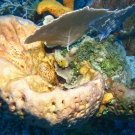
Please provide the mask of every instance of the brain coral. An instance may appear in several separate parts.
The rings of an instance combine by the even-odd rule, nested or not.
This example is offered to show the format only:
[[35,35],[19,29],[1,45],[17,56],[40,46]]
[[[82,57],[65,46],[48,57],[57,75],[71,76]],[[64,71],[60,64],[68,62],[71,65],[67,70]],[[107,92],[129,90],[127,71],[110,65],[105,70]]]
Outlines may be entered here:
[[0,107],[1,111],[9,115],[11,114],[19,117],[24,119],[30,124],[38,126],[44,128],[48,128],[52,127],[55,129],[59,129],[64,130],[71,127],[76,127],[85,123],[89,118],[93,116],[99,105],[102,99],[104,91],[104,82],[102,76],[97,72],[96,76],[92,80],[85,83],[78,87],[64,91],[57,83],[57,81],[53,65],[53,58],[46,55],[42,42],[35,42],[31,44],[24,44],[25,38],[34,31],[36,27],[31,21],[25,20],[21,18],[13,16],[1,16],[0,19],[0,75],[1,80],[0,83],[0,99],[1,105]]

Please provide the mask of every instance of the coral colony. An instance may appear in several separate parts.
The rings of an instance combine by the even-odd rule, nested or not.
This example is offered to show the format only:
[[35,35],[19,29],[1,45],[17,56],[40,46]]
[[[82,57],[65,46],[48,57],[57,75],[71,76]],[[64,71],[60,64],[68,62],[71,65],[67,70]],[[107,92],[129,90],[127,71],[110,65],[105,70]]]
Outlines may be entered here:
[[32,19],[34,15],[34,11],[35,12],[39,2],[41,1],[38,0],[1,0],[0,3],[1,7],[0,5],[0,15],[5,15],[10,14],[19,16],[23,18],[30,19]]
[[[63,133],[70,129],[76,129],[81,126],[86,126],[91,123],[90,118],[104,117],[108,118],[115,118],[124,120],[135,119],[135,91],[132,83],[133,75],[131,70],[127,61],[126,52],[122,44],[112,32],[118,31],[125,20],[135,12],[135,4],[132,5],[124,9],[112,11],[105,9],[95,9],[87,6],[78,10],[74,10],[74,0],[63,0],[62,3],[55,0],[49,0],[37,1],[33,4],[29,1],[14,1],[4,0],[0,9],[2,16],[0,16],[0,79],[0,115],[3,117],[8,116],[8,118],[22,120],[26,122],[30,125],[49,130],[53,129],[53,133]],[[35,13],[36,9],[38,14],[43,14],[46,12],[42,26],[38,26],[33,22],[27,19],[33,17],[33,10]],[[52,51],[48,53],[48,47]],[[4,124],[0,126],[4,129]],[[28,7],[24,6],[28,3]],[[27,9],[30,5],[31,9]],[[6,13],[10,13],[10,15],[6,15]]]

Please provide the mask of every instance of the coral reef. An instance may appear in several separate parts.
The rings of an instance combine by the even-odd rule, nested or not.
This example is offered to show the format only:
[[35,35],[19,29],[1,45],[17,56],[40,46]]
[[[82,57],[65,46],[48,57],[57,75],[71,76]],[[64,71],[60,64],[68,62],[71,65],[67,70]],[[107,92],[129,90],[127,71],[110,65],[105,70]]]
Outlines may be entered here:
[[[66,80],[67,84],[71,84],[74,86],[73,87],[81,83],[80,81],[81,75],[85,76],[84,75],[85,71],[86,72],[88,76],[86,78],[89,76],[88,70],[91,68],[90,72],[91,76],[94,75],[94,70],[95,70],[101,73],[106,81],[106,86],[107,88],[109,84],[109,80],[115,80],[126,85],[126,86],[130,86],[131,84],[132,74],[128,64],[127,65],[126,58],[126,54],[124,49],[119,42],[115,41],[115,36],[114,38],[111,34],[106,41],[104,41],[100,42],[95,40],[95,39],[88,36],[89,32],[87,35],[83,36],[82,40],[79,41],[81,42],[76,43],[70,47],[70,51],[66,51],[66,49],[59,50],[55,50],[55,58],[57,63],[60,68],[56,67],[58,68],[55,69],[57,74]],[[88,65],[89,64],[84,61],[88,61],[90,63],[89,67]],[[86,64],[87,66],[83,66]],[[74,78],[71,77],[75,76],[74,77]],[[93,71],[91,70],[94,69]]]
[[74,7],[75,9],[79,9],[89,5],[90,4],[92,0],[75,0],[74,4],[75,6]]
[[[74,57],[75,56],[71,55],[71,51],[69,51],[69,54],[67,53],[65,58],[60,55],[61,51],[57,51],[56,49],[55,56],[56,62],[58,65],[55,69],[57,74],[64,79],[65,79],[66,83],[65,81],[64,87],[68,89],[71,88],[78,87],[78,86],[88,82],[91,80],[93,80],[94,77],[97,76],[97,72],[94,70],[93,69],[89,62],[85,60],[81,62],[76,61],[75,62]],[[63,61],[61,62],[66,63],[66,66],[60,65],[59,61]]]
[[[130,118],[134,119],[134,94],[135,96],[134,90],[128,88],[131,88],[131,81],[132,77],[131,75],[131,71],[128,64],[126,60],[127,59],[125,50],[124,49],[120,42],[118,40],[117,41],[115,36],[111,35],[105,40],[99,41],[95,38],[91,38],[89,35],[92,33],[87,33],[87,34],[83,36],[84,37],[74,44],[70,46],[69,51],[65,50],[67,49],[63,49],[60,51],[56,50],[56,54],[55,55],[56,61],[59,66],[60,67],[55,68],[57,74],[62,77],[65,81],[64,87],[68,89],[69,88],[73,88],[77,86],[82,83],[81,77],[83,76],[84,80],[82,81],[87,82],[91,77],[92,79],[97,70],[98,71],[102,74],[105,80],[106,87],[105,88],[105,93],[98,112],[95,117],[113,118],[118,119],[124,119],[129,120]],[[62,59],[62,60],[67,63],[65,68],[64,66],[64,68],[57,62]],[[129,117],[123,118],[128,115]],[[133,71],[133,75],[134,75],[134,71],[132,70]],[[129,102],[126,101],[128,100]],[[128,105],[130,104],[131,106]]]
[[121,27],[122,25],[126,20],[128,18],[135,12],[135,4],[132,5],[124,9],[113,11],[115,12],[111,14],[111,15],[103,17],[100,18],[89,23],[91,24],[89,25],[90,27],[94,26],[100,33],[101,35],[99,36],[100,40],[101,40],[105,38],[112,32],[116,31],[121,30]]
[[[74,0],[74,10],[80,9],[87,6],[91,3],[92,0]],[[64,4],[64,0],[56,0],[62,4]],[[68,3],[73,0],[68,1],[70,0],[65,0],[69,2]],[[73,5],[72,2],[71,5]],[[70,7],[71,7],[71,6],[70,5]]]
[[5,15],[9,14],[12,15],[16,15],[26,19],[31,19],[29,20],[35,21],[34,15],[35,15],[36,10],[37,6],[40,1],[41,0],[35,0],[37,1],[33,0],[27,0],[23,1],[17,0],[1,0],[0,3],[1,7],[0,5],[0,15]]
[[[135,100],[134,73],[131,77],[131,71],[127,62],[126,52],[121,42],[116,35],[110,35],[110,33],[114,32],[134,11],[135,3],[133,5],[125,9],[114,11],[110,11],[103,9],[93,9],[88,7],[63,15],[55,20],[52,16],[46,16],[44,23],[44,26],[39,27],[30,21],[19,17],[11,16],[0,16],[0,66],[0,78],[2,78],[0,82],[0,119],[3,121],[2,117],[8,117],[9,123],[7,122],[7,126],[1,125],[0,129],[9,129],[10,123],[10,119],[23,120],[27,122],[28,124],[46,129],[52,134],[58,134],[67,130],[65,133],[69,135],[68,129],[78,129],[72,133],[88,134],[92,133],[92,128],[97,126],[91,126],[94,122],[98,123],[97,119],[103,120],[103,118],[110,119],[135,120]],[[50,47],[57,46],[49,55],[44,48],[44,44]],[[123,37],[123,33],[118,37]],[[5,134],[6,130],[3,130],[3,134]],[[128,131],[123,131],[124,133]]]
[[120,33],[118,36],[119,39],[122,40],[124,46],[127,52],[127,55],[130,56],[134,56],[135,54],[135,39],[134,41],[135,35],[135,24],[134,26],[135,22],[135,14],[134,14],[124,23],[123,28],[124,32]]
[[135,0],[106,0],[108,1],[104,0],[99,0],[101,1],[97,0],[92,0],[89,5],[90,7],[99,8],[103,8],[112,10],[126,8],[127,6],[132,5],[135,1]]
[[[66,7],[61,4],[58,2],[54,0],[44,0],[38,4],[37,11],[38,14],[41,14],[46,11],[50,13],[56,17],[62,16],[61,15],[66,13],[72,11],[73,7],[74,6],[70,4],[73,3],[73,1],[70,2],[72,3],[67,3],[67,1],[64,1],[65,5],[70,6],[68,7]],[[71,5],[71,8],[68,8],[70,7]]]
[[[134,14],[126,20],[123,24],[123,27],[122,26],[121,29],[123,28],[124,31],[123,33],[118,33],[118,38],[120,38],[123,42],[123,44],[127,52],[127,55],[131,56],[132,54],[132,57],[135,53],[134,49],[135,50],[134,44],[135,42],[134,37],[135,37],[134,35],[135,31],[134,27],[135,29],[135,20],[134,22],[135,18],[135,14]],[[113,10],[125,8],[130,5],[134,4],[135,2],[135,0],[107,0],[109,1],[103,0],[93,0],[92,2],[91,0],[90,7],[99,8],[103,8]]]
[[[72,62],[74,62],[70,64],[76,63],[75,67],[80,68],[79,64],[85,60],[88,60],[94,69],[102,74],[106,81],[109,79],[115,80],[128,86],[129,85],[131,84],[131,72],[128,65],[126,61],[126,56],[125,51],[121,45],[116,40],[115,42],[115,38],[113,39],[112,35],[105,41],[99,42],[94,39],[95,38],[90,38],[88,35],[84,36],[81,42],[77,43],[74,45],[72,46],[78,47],[78,48],[75,53],[73,57],[72,55]],[[69,62],[69,57],[68,60]],[[71,50],[72,52],[72,49]],[[69,52],[70,54],[70,51]]]
[[117,82],[112,82],[110,88],[108,89],[108,93],[109,92],[113,93],[114,98],[113,101],[106,105],[107,108],[106,109],[107,112],[106,115],[102,115],[103,117],[108,118],[113,120],[115,119],[130,120],[134,120],[135,116],[135,89],[130,89],[124,86],[124,85]]
[[128,66],[129,65],[132,72],[132,79],[134,79],[135,77],[135,71],[134,73],[135,69],[135,56],[128,56],[127,55],[126,60],[128,62]]

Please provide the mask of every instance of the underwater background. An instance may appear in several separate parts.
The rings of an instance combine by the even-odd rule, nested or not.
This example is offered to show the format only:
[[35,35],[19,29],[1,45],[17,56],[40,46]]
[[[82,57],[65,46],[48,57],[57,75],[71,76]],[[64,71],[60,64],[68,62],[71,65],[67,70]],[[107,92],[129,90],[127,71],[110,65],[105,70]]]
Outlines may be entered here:
[[[60,134],[61,135],[135,135],[135,121],[110,120],[109,120],[104,117],[105,118],[96,118],[90,119],[90,124],[84,125],[78,129],[73,129],[67,130],[63,133]],[[35,23],[35,24],[40,25],[42,24],[42,20],[44,16],[43,14],[39,15],[37,14],[36,9],[37,11],[37,6],[41,0],[0,0],[0,16],[12,14],[13,15],[19,16],[25,19],[29,19]],[[6,115],[2,114],[0,114],[0,135],[59,135],[59,134],[58,132],[52,130],[54,129],[47,130],[32,126],[28,125],[22,121],[17,119],[13,119]],[[122,41],[124,47],[128,56],[130,56],[131,57],[127,57],[127,62],[128,60],[130,65],[130,61],[130,60],[134,61],[131,65],[133,71],[135,68],[135,13],[130,17],[129,17],[123,25],[123,26],[122,30],[126,31],[126,34],[121,36],[120,38]],[[135,0],[75,0],[74,3],[74,10],[84,8],[82,7],[88,6],[96,8],[103,8],[112,10],[121,9],[126,7],[135,3]],[[133,72],[133,84],[135,88],[135,72]],[[56,0],[58,1],[63,4],[63,0]]]

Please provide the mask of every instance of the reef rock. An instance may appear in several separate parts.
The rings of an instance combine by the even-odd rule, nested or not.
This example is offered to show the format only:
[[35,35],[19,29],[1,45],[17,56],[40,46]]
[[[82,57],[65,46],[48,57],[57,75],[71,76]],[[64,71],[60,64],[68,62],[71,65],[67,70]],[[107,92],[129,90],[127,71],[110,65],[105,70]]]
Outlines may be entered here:
[[130,5],[132,5],[135,1],[135,0],[118,0],[120,1],[116,0],[106,0],[108,1],[104,0],[92,0],[89,4],[90,7],[97,8],[103,8],[111,10],[120,9],[125,8]]
[[[111,85],[109,89],[108,88],[108,92],[113,93],[113,100],[109,103],[105,105],[105,109],[103,110],[102,115],[104,118],[108,118],[113,120],[116,119],[127,120],[132,121],[130,120],[135,120],[135,88],[130,89],[128,88],[124,85],[120,83],[116,82],[111,82]],[[100,110],[102,106],[102,102],[100,108]]]

